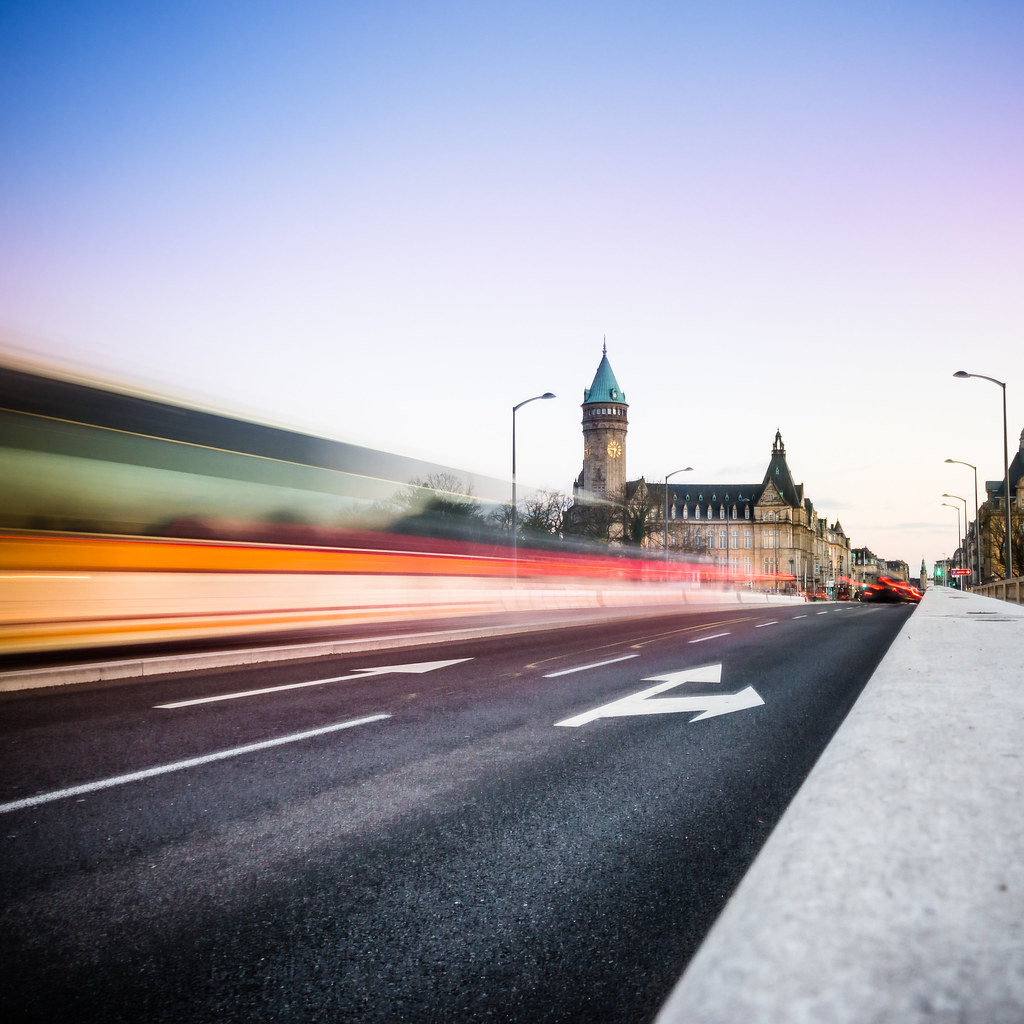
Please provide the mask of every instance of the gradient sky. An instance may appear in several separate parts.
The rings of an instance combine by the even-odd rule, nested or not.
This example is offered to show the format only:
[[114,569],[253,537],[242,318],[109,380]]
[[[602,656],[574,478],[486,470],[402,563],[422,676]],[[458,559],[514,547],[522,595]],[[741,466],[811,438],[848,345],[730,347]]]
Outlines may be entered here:
[[35,2],[0,6],[0,330],[7,349],[203,404],[492,476],[509,477],[512,405],[550,389],[559,399],[525,407],[517,416],[519,482],[568,492],[583,463],[580,404],[600,359],[602,340],[630,406],[628,476],[656,480],[688,464],[699,482],[760,482],[779,427],[792,471],[821,515],[841,522],[853,544],[917,567],[953,552],[958,524],[943,491],[973,500],[973,474],[947,457],[977,464],[980,484],[1002,476],[1002,393],[986,380],[954,381],[958,368],[1007,381],[1011,458],[1024,428],[1024,7],[1016,0],[750,3],[454,2]]

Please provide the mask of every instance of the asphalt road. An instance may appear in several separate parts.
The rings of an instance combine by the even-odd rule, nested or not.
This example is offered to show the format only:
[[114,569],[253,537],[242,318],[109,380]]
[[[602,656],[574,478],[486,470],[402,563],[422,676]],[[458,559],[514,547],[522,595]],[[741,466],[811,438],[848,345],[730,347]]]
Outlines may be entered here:
[[78,1021],[643,1022],[651,1019],[791,798],[913,609],[843,604],[743,608],[265,667],[192,673],[125,684],[4,695],[0,700],[0,953],[3,965],[0,1010],[8,1021],[64,1019]]

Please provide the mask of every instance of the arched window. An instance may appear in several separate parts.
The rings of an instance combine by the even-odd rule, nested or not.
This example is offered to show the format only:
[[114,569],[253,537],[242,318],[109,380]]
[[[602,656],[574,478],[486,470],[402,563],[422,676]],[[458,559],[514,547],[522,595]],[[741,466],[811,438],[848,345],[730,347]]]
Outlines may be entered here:
[[685,503],[683,509],[683,518],[684,520],[688,519],[688,507]]
[[700,505],[695,505],[695,518],[699,519],[701,515],[701,509]]
[[719,519],[726,519],[726,510],[724,506],[725,505],[721,505],[719,511]]

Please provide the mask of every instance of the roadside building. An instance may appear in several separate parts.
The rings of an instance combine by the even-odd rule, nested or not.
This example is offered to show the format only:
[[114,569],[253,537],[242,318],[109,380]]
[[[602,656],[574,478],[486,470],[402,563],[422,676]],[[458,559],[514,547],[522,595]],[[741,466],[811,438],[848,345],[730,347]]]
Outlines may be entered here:
[[[1003,577],[1005,573],[1005,534],[1006,530],[1005,479],[985,482],[987,498],[980,508],[977,525],[981,552],[981,573],[983,581]],[[1011,567],[1011,576],[1024,575],[1024,431],[1021,432],[1018,450],[1009,465],[1010,510],[1013,563]]]
[[605,346],[592,386],[584,390],[582,407],[583,465],[573,489],[573,504],[566,514],[566,532],[582,533],[610,542],[628,542],[650,549],[667,547],[669,555],[695,556],[700,563],[756,589],[814,592],[836,597],[852,566],[850,543],[841,525],[818,516],[803,487],[793,479],[780,429],[776,431],[766,471],[760,482],[732,483],[696,483],[685,477],[667,483],[628,479],[626,469],[627,410],[626,398],[612,371]]

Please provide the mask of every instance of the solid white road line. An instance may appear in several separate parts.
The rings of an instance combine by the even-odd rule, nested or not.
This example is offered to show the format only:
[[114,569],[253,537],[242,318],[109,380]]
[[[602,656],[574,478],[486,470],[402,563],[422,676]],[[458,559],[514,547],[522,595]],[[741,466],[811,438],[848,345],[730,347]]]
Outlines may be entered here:
[[395,673],[405,673],[420,674],[459,664],[470,659],[449,660],[360,668],[347,675],[288,684],[185,700],[153,706],[158,709],[176,709],[211,703],[328,684],[338,682],[363,680],[373,676]]
[[688,641],[691,644],[698,643],[730,635],[729,631],[724,633],[715,634],[703,637],[696,638]]
[[585,665],[546,674],[543,678],[552,678],[590,669],[601,667],[638,657],[636,654],[630,654],[602,662]]
[[390,718],[389,714],[381,713],[277,738],[254,743],[127,774],[1,804],[0,813],[6,813],[133,782],[156,776],[199,766],[209,763],[275,747]]

